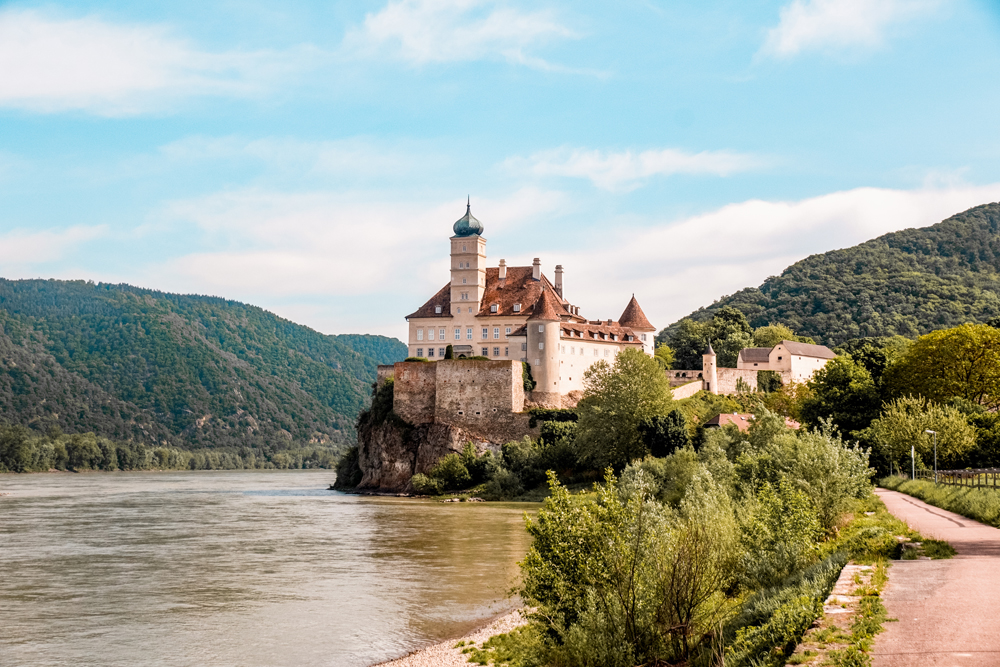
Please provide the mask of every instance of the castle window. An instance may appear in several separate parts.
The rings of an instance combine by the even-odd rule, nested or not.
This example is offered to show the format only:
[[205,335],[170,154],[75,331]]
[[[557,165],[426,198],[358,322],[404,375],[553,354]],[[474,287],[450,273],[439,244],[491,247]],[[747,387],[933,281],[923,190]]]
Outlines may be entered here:
[[466,245],[463,244],[462,249],[463,252],[466,252],[467,248]]
[[428,329],[427,334],[428,341],[429,340],[434,340],[435,336],[435,332],[434,329]]
[[484,347],[482,348],[481,349],[481,356],[488,356],[488,348]]
[[571,355],[575,355],[575,347],[570,347],[570,353]]
[[467,332],[466,330],[468,340],[472,340],[473,338],[473,329],[471,328],[467,328]]
[[416,356],[418,357],[422,357],[423,355],[423,348],[417,348],[416,352]]
[[454,336],[455,340],[460,340],[461,338],[461,331],[459,328],[455,328],[454,331]]
[[504,356],[507,357],[509,356],[509,347],[505,347],[504,350]]
[[441,340],[445,340],[445,330],[446,329],[443,328],[439,329],[439,339]]
[[521,308],[521,304],[517,303],[516,302],[513,306],[513,312],[518,313],[516,312],[520,312]]
[[537,357],[534,361],[534,365],[537,366],[541,365],[540,364],[540,361]]
[[539,350],[543,350],[544,348],[544,342],[539,342],[538,346]]
[[522,343],[521,345],[521,349],[522,351],[526,351],[527,349],[527,343]]
[[417,332],[417,340],[423,340],[423,329],[418,329]]
[[593,355],[594,357],[598,357],[599,356],[599,352],[598,349],[595,348],[593,351]]
[[780,355],[777,359],[779,360],[777,361],[781,361],[783,357],[781,356]]
[[465,278],[463,278],[462,281],[463,284],[466,284],[467,283],[467,279]]
[[510,327],[506,327],[505,330],[505,335],[509,337],[512,331],[512,328]]
[[497,313],[498,311],[498,304],[491,304],[490,308],[490,312],[493,313]]
[[609,349],[605,349],[605,357],[609,357],[610,355],[610,351]]
[[439,356],[443,358],[446,354],[446,348],[438,348]]
[[488,332],[488,328],[482,328],[482,337],[483,339],[487,339],[489,335]]
[[499,339],[500,337],[500,331],[499,327],[495,327],[493,330],[493,338],[495,339]]
[[647,338],[646,334],[644,333],[642,334],[641,335],[641,340],[644,342],[646,342]]
[[494,347],[493,350],[493,356],[500,356],[500,351],[499,347]]
[[539,333],[544,333],[544,325],[538,325],[538,329]]
[[435,355],[435,349],[433,348],[429,348],[428,351],[428,358],[436,356]]
[[442,307],[440,306],[436,306],[435,309],[435,313],[437,314],[441,314],[442,312]]

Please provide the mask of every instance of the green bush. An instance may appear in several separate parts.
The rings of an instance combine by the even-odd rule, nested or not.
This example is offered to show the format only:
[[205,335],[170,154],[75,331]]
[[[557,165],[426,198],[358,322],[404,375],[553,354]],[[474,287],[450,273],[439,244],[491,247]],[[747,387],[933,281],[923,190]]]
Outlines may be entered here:
[[443,485],[440,480],[420,473],[412,475],[411,484],[413,488],[417,493],[425,495],[441,495],[444,491]]
[[528,411],[529,416],[529,428],[535,428],[539,423],[550,422],[577,422],[579,417],[576,409],[560,409],[534,408]]
[[524,493],[525,489],[518,475],[504,468],[500,468],[484,486],[482,494],[485,499],[490,500],[510,500]]
[[455,453],[451,453],[440,459],[431,470],[429,476],[434,479],[440,481],[443,489],[449,491],[467,488],[471,485],[472,477],[463,462],[462,455]]
[[577,426],[576,422],[570,421],[546,421],[541,424],[539,441],[542,446],[551,445],[562,439],[572,441],[575,437]]

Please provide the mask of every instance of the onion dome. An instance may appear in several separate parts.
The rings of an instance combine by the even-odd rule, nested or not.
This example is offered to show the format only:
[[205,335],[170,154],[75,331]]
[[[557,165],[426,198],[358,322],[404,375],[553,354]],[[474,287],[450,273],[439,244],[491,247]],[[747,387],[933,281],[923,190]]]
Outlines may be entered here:
[[470,236],[481,235],[484,230],[483,224],[471,214],[471,205],[467,201],[467,210],[464,216],[454,223],[453,229],[456,237],[466,237]]

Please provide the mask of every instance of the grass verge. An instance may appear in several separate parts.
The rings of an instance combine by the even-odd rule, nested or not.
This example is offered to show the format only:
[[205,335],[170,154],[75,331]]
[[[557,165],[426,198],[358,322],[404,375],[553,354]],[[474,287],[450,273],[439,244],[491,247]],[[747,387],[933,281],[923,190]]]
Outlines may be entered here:
[[1000,527],[1000,492],[990,489],[980,489],[947,485],[940,485],[926,480],[910,480],[896,476],[880,479],[879,486],[910,495],[938,507],[995,527]]

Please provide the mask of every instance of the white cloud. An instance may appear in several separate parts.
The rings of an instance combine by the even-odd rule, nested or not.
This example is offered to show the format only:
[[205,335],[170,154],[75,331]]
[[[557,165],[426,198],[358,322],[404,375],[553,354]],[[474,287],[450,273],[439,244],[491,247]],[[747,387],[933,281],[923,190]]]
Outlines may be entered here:
[[47,230],[34,232],[25,230],[14,230],[0,237],[0,270],[5,276],[18,269],[60,260],[81,244],[105,236],[108,230],[105,225],[91,226],[78,225],[62,230]]
[[810,255],[855,245],[888,232],[933,224],[973,206],[1000,200],[1000,183],[983,186],[969,186],[940,189],[896,190],[861,188],[793,202],[750,201],[729,205],[709,213],[651,228],[637,229],[635,225],[614,233],[615,224],[609,223],[601,245],[570,254],[560,253],[566,270],[567,298],[583,307],[585,317],[617,317],[634,291],[651,322],[661,328],[725,295],[760,284],[769,276],[778,274],[789,265]]
[[105,115],[126,115],[157,109],[177,98],[195,95],[246,95],[259,91],[266,81],[288,68],[294,56],[269,53],[210,53],[198,50],[163,27],[109,23],[96,18],[59,18],[28,10],[0,10],[0,105],[44,112],[79,110]]
[[842,49],[855,47],[872,48],[881,46],[884,42],[887,30],[895,24],[927,14],[940,5],[940,0],[794,0],[780,11],[780,23],[769,31],[761,52],[780,57],[789,57],[808,50]]
[[[318,193],[292,194],[261,190],[242,190],[173,203],[162,215],[164,223],[175,227],[191,223],[205,237],[194,242],[203,249],[149,267],[143,281],[160,289],[224,295],[284,313],[301,312],[314,308],[332,314],[308,323],[327,332],[377,331],[403,335],[403,316],[417,308],[448,281],[448,237],[453,223],[465,213],[465,200],[442,202],[415,201],[383,202],[359,196]],[[483,199],[474,203],[473,210],[489,211],[487,226],[510,231],[527,221],[536,221],[567,204],[562,194],[525,188],[500,199]]]
[[527,54],[527,49],[557,40],[577,37],[576,33],[559,22],[555,14],[550,10],[522,11],[495,0],[392,0],[380,11],[366,16],[363,26],[349,32],[345,39],[345,47],[350,51],[363,54],[387,51],[400,58],[416,64],[480,60],[490,58],[500,58],[515,63],[543,69],[563,69],[544,60]]
[[629,151],[608,153],[596,150],[563,148],[555,150],[536,153],[528,158],[515,158],[505,161],[508,168],[543,176],[563,176],[589,179],[594,185],[607,190],[632,189],[650,177],[659,175],[690,174],[725,176],[758,168],[764,165],[765,161],[752,155],[728,151],[707,151],[692,153],[674,149],[660,149],[637,152]]

